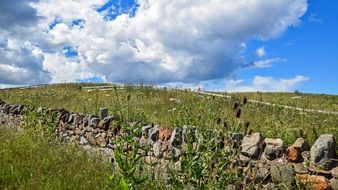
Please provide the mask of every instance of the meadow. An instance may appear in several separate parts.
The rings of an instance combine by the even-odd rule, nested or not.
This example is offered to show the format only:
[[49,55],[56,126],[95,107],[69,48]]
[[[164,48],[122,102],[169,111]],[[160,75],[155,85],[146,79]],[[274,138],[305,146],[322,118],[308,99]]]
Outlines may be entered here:
[[[94,84],[64,84],[47,86],[39,88],[7,89],[0,91],[0,99],[12,104],[19,103],[31,108],[43,107],[48,108],[64,108],[70,111],[98,115],[99,108],[104,107],[108,108],[111,114],[116,116],[124,128],[130,128],[130,124],[137,121],[139,126],[132,130],[135,134],[139,133],[142,125],[153,123],[173,127],[180,127],[184,125],[195,126],[201,131],[206,133],[210,129],[227,136],[234,132],[245,133],[249,130],[253,132],[260,132],[264,137],[281,138],[290,146],[298,137],[302,137],[312,144],[322,134],[329,133],[338,138],[338,115],[315,113],[308,113],[282,108],[243,102],[244,97],[268,102],[314,109],[333,111],[337,109],[338,101],[338,96],[295,93],[233,93],[231,99],[200,95],[189,90],[157,88],[153,86],[135,86],[129,85],[117,86],[103,90],[95,89],[83,89]],[[116,161],[120,169],[114,171],[110,165],[94,155],[88,156],[75,147],[66,147],[53,140],[51,130],[47,133],[44,126],[36,128],[37,122],[30,122],[30,130],[18,135],[16,131],[0,128],[1,163],[0,188],[11,189],[94,189],[107,189],[111,188],[134,189],[227,189],[231,183],[236,187],[243,178],[243,172],[232,166],[232,161],[238,156],[238,149],[226,150],[211,150],[208,146],[213,137],[207,136],[203,137],[204,148],[195,149],[190,146],[182,157],[181,170],[177,171],[167,168],[170,175],[159,179],[158,174],[153,168],[153,164],[145,164],[149,167],[142,167],[146,161],[137,158],[134,152],[121,153],[121,159]],[[122,167],[123,159],[135,158],[135,163]],[[233,111],[234,104],[238,104],[241,111]],[[130,144],[130,139],[123,139]],[[253,184],[247,188],[255,188]],[[132,170],[132,176],[127,173]],[[138,177],[134,179],[134,172]]]

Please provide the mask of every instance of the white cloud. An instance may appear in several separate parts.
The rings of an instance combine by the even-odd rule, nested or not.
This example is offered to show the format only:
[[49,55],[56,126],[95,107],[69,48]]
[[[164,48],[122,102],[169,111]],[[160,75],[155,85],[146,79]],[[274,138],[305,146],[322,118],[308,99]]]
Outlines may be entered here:
[[271,67],[273,63],[282,62],[286,61],[285,59],[279,58],[271,58],[273,59],[268,59],[256,61],[253,63],[252,67],[257,68],[267,68]]
[[189,88],[194,90],[201,89],[206,91],[225,92],[223,91],[232,92],[254,92],[258,91],[265,92],[290,92],[295,90],[304,82],[310,80],[310,78],[302,75],[298,75],[294,77],[288,79],[280,78],[282,79],[277,79],[270,76],[256,76],[252,79],[248,80],[240,79],[222,79],[210,80],[193,83],[184,83],[180,82],[176,83],[167,83],[162,86],[164,86],[185,88]]
[[[84,3],[76,0],[54,1],[49,0],[35,5],[40,15],[46,17],[45,24],[52,22],[55,17],[60,18],[63,22],[55,26],[47,35],[48,40],[55,45],[69,44],[77,47],[79,54],[80,66],[97,75],[104,76],[107,81],[121,82],[128,81],[138,81],[142,79],[148,82],[174,82],[179,81],[188,82],[213,79],[228,76],[241,67],[244,59],[240,54],[243,49],[243,43],[251,38],[271,39],[277,37],[290,26],[298,24],[300,18],[305,12],[307,8],[307,0],[285,0],[271,1],[255,0],[248,3],[244,0],[238,1],[232,1],[214,0],[210,1],[194,0],[183,1],[173,0],[158,1],[152,0],[139,0],[140,5],[134,17],[124,14],[109,22],[105,21],[99,13],[92,8],[102,5],[104,1],[92,1]],[[68,24],[75,19],[84,19],[85,23],[83,28],[73,27]]]
[[49,73],[43,69],[42,63],[44,58],[40,49],[34,46],[27,42],[22,45],[14,39],[9,38],[6,45],[0,48],[0,84],[8,84],[12,85],[25,84],[31,84],[48,83],[50,80]]
[[287,92],[296,90],[297,87],[302,83],[309,80],[311,78],[300,75],[298,75],[293,78],[287,79],[274,79],[273,77],[267,76],[255,76],[252,81],[248,84],[245,84],[243,80],[238,81],[234,80],[230,80],[225,82],[225,90],[231,92],[250,92],[254,91],[271,92]]
[[256,56],[260,57],[264,57],[266,54],[265,47],[260,47],[262,48],[258,48],[256,51]]
[[[300,18],[307,11],[307,0],[276,0],[272,1],[258,0],[241,0],[235,1],[213,0],[208,1],[202,0],[161,0],[138,0],[139,6],[134,18],[124,13],[111,21],[107,21],[95,10],[104,4],[107,0],[94,0],[90,1],[70,0],[57,1],[53,0],[46,0],[32,4],[40,18],[39,22],[32,27],[27,29],[26,37],[19,42],[29,41],[42,51],[43,67],[51,73],[49,77],[38,78],[33,80],[43,82],[51,77],[53,82],[66,80],[70,81],[91,76],[98,76],[109,82],[138,81],[142,79],[147,82],[154,82],[159,83],[180,81],[189,83],[207,80],[212,80],[230,76],[243,65],[245,59],[241,54],[245,48],[243,44],[251,39],[269,40],[277,37],[289,27],[299,24]],[[74,46],[78,52],[79,56],[77,61],[62,57],[63,46]],[[70,24],[76,19],[85,20],[81,27]],[[49,31],[49,27],[56,19],[61,21]],[[14,33],[9,32],[9,37],[14,38]]]

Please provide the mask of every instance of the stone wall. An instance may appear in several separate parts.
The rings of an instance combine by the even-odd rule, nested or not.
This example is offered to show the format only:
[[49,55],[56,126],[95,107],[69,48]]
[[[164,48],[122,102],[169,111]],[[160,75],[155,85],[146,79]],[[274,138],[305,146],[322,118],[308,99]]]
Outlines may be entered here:
[[[273,188],[273,184],[264,182],[271,178],[275,182],[282,182],[291,188],[291,186],[296,178],[302,183],[310,185],[314,189],[338,189],[338,159],[336,153],[336,146],[335,136],[328,134],[322,134],[311,147],[303,138],[298,138],[293,145],[286,147],[282,139],[278,139],[264,138],[260,133],[248,134],[233,133],[229,138],[225,137],[217,137],[214,144],[217,148],[240,148],[241,152],[237,160],[235,161],[237,166],[242,168],[245,176],[244,183],[250,183],[254,182],[263,183],[267,189]],[[41,107],[35,110],[29,110],[38,114],[47,115],[57,115],[57,123],[55,129],[56,136],[61,142],[74,144],[82,147],[87,151],[92,152],[96,152],[114,161],[113,151],[117,146],[115,143],[118,138],[130,135],[127,131],[122,130],[120,126],[116,123],[116,117],[110,115],[106,108],[101,108],[99,116],[90,115],[75,113],[62,109],[46,109]],[[174,128],[168,126],[152,125],[141,125],[136,122],[129,125],[142,128],[142,133],[138,136],[133,137],[134,141],[142,147],[147,147],[146,151],[140,151],[141,156],[152,158],[159,160],[165,160],[179,165],[181,156],[184,152],[188,139],[195,147],[197,142],[201,137],[197,127],[189,126]],[[25,114],[28,110],[21,105],[10,105],[0,100],[0,124],[9,127],[21,129],[24,128]],[[209,130],[211,134],[215,134],[213,131]]]

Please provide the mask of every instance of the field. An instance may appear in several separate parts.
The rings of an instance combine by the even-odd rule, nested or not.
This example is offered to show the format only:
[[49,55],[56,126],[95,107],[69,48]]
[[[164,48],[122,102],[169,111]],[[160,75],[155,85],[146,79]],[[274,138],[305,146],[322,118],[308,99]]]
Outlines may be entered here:
[[[308,113],[293,110],[250,103],[243,104],[243,97],[268,102],[313,109],[321,109],[329,111],[337,111],[338,101],[338,96],[326,95],[315,95],[296,93],[240,93],[226,94],[234,97],[230,99],[201,95],[188,90],[172,89],[158,89],[152,86],[135,86],[127,85],[104,90],[92,89],[82,89],[86,86],[90,86],[94,84],[64,84],[33,88],[0,90],[0,99],[12,104],[20,103],[28,107],[64,108],[70,111],[98,115],[99,108],[105,107],[126,126],[135,121],[145,125],[151,123],[175,127],[186,125],[195,126],[202,131],[212,129],[220,133],[244,132],[248,130],[247,127],[254,132],[260,132],[264,137],[277,138],[282,138],[288,146],[299,137],[304,137],[311,145],[322,134],[329,133],[338,138],[338,116],[330,114]],[[44,187],[55,189],[62,187],[73,189],[78,181],[87,181],[89,186],[83,184],[83,189],[90,189],[96,180],[98,189],[119,187],[123,189],[124,185],[120,181],[118,185],[108,164],[95,162],[98,158],[88,157],[74,147],[66,148],[39,135],[32,131],[19,135],[8,129],[0,129],[1,163],[0,186],[11,189],[24,188],[35,188],[39,189]],[[228,152],[224,150],[213,155],[206,148],[205,152],[199,152],[200,157],[196,160],[192,157],[187,155],[186,170],[162,180],[155,180],[148,171],[146,180],[139,186],[132,180],[128,182],[129,187],[146,187],[156,189],[180,189],[184,188],[207,189],[222,189],[228,184],[234,184],[242,179],[242,173],[231,167],[226,171],[219,173],[210,168],[210,164],[225,169],[229,161],[234,158],[236,151]],[[234,113],[233,106],[236,101],[240,104],[241,113]],[[27,170],[31,171],[34,167],[38,171],[28,176],[23,174]],[[68,181],[69,176],[79,176],[74,182]],[[214,179],[213,176],[216,172],[220,179]],[[15,180],[20,175],[24,176],[19,180]],[[34,165],[34,160],[37,160],[38,166]],[[67,164],[67,158],[73,161]],[[38,138],[29,139],[33,136],[38,136]],[[25,156],[34,154],[36,157]],[[46,152],[43,157],[40,152]],[[44,162],[50,163],[45,167]],[[107,181],[110,175],[112,179]],[[58,178],[62,182],[57,182]],[[17,158],[13,161],[13,157]]]

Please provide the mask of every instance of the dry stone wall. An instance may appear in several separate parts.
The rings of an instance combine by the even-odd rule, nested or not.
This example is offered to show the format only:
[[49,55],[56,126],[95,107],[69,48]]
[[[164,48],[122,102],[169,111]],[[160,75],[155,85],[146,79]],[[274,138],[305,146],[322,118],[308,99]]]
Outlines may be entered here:
[[[273,182],[279,183],[282,182],[291,188],[297,178],[299,183],[309,185],[311,188],[319,190],[331,189],[338,190],[338,159],[336,153],[337,146],[335,137],[330,134],[322,134],[311,147],[303,138],[297,139],[293,145],[286,147],[282,139],[265,138],[259,133],[249,134],[233,133],[229,139],[222,137],[217,137],[215,145],[219,148],[234,148],[238,147],[241,151],[236,162],[237,166],[242,168],[245,176],[244,184],[254,182],[263,183],[264,187],[268,189],[273,188],[273,184],[264,182],[271,178]],[[55,129],[56,136],[61,142],[74,144],[82,147],[89,152],[96,152],[114,161],[114,156],[113,151],[116,147],[115,140],[124,136],[129,135],[127,131],[123,131],[116,123],[116,117],[110,115],[108,109],[101,107],[99,116],[75,113],[62,109],[46,109],[41,107],[35,110],[30,110],[40,114],[52,115],[53,113],[57,115],[57,125]],[[192,142],[195,147],[200,138],[198,128],[191,126],[186,126],[174,128],[167,126],[163,126],[150,124],[142,127],[142,135],[132,138],[142,147],[148,147],[147,151],[140,151],[143,156],[154,158],[160,160],[169,160],[174,163],[179,163],[187,141]],[[28,110],[22,105],[10,105],[0,100],[0,124],[8,127],[24,129],[25,114]],[[210,129],[210,135],[215,134]]]

